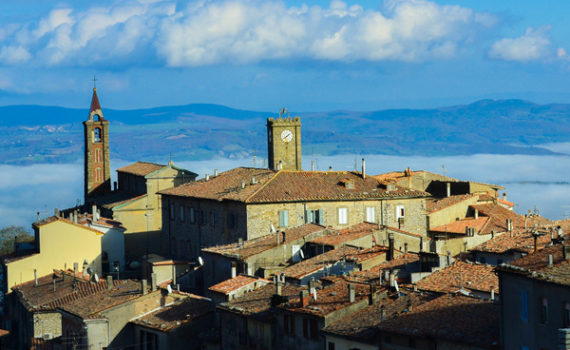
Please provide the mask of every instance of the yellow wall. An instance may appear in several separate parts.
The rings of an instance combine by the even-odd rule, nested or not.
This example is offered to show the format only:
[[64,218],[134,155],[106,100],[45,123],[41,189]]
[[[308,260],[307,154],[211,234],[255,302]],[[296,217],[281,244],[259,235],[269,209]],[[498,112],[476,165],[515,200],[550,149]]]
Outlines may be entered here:
[[6,280],[9,293],[11,292],[10,288],[18,284],[26,282],[34,279],[34,269],[36,269],[38,277],[47,275],[53,272],[54,269],[64,269],[65,265],[72,270],[74,262],[78,263],[80,272],[85,259],[94,268],[96,273],[101,276],[101,239],[103,235],[87,228],[59,219],[57,221],[40,226],[38,235],[39,239],[39,254],[34,255],[11,262],[5,264],[7,273]]
[[436,227],[454,222],[457,218],[464,219],[467,215],[469,206],[474,204],[478,201],[478,196],[474,196],[453,205],[428,214],[428,219],[429,229]]

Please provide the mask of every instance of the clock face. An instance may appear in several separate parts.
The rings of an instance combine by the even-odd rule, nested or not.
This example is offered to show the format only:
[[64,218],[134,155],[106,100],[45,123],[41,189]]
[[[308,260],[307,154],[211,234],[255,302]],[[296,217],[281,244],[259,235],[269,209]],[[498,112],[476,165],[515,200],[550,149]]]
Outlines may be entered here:
[[286,129],[281,134],[281,140],[284,142],[288,142],[292,141],[293,137],[293,133],[290,130]]

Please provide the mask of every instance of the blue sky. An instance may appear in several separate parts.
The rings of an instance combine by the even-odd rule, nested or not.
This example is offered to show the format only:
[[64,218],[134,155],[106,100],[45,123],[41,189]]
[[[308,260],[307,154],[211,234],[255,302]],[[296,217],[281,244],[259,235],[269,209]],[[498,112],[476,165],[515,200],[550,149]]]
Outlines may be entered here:
[[521,98],[541,103],[570,102],[570,28],[565,16],[570,12],[570,1],[525,1],[457,0],[433,1],[411,0],[364,1],[152,1],[61,1],[22,0],[0,2],[0,105],[23,104],[57,105],[84,108],[89,105],[92,77],[96,73],[98,90],[104,108],[127,109],[193,103],[217,103],[237,108],[274,111],[285,105],[293,111],[308,111],[342,109],[365,110],[402,107],[429,107],[470,102],[483,98]]

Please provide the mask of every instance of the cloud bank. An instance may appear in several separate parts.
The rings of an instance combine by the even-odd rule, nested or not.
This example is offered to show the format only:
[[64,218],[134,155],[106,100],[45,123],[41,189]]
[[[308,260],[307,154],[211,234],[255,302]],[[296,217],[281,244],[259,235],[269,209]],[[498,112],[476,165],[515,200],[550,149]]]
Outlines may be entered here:
[[[551,27],[547,26],[536,29],[527,28],[526,32],[521,36],[514,38],[504,38],[497,41],[493,44],[489,52],[489,57],[510,61],[519,61],[521,62],[547,59],[555,56],[550,39],[549,34]],[[559,49],[557,54],[559,57],[565,55],[564,49]]]
[[374,61],[389,60],[415,62],[454,57],[472,43],[480,32],[497,25],[497,20],[493,15],[454,5],[441,5],[425,0],[387,0],[376,10],[366,10],[357,5],[349,6],[341,1],[332,1],[328,7],[308,6],[292,7],[278,1],[228,1],[194,1],[184,5],[169,1],[117,2],[110,6],[102,7],[94,6],[81,11],[70,7],[57,7],[34,23],[11,23],[0,30],[0,64],[7,65],[55,66],[130,65],[165,65],[177,67],[199,66],[223,63],[251,63],[270,60],[309,59],[350,62],[360,60]]

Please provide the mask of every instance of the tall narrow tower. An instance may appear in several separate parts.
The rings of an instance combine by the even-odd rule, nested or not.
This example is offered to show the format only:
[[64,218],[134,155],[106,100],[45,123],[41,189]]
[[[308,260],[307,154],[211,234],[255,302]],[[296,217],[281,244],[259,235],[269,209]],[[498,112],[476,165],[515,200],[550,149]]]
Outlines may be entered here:
[[301,123],[299,117],[290,118],[288,112],[285,108],[281,110],[278,118],[267,118],[267,125],[268,149],[268,158],[269,168],[273,170],[302,170],[301,159]]
[[96,196],[107,193],[111,191],[110,176],[110,165],[109,142],[108,128],[109,122],[103,116],[99,100],[97,95],[96,88],[94,88],[88,119],[83,122],[84,128],[85,151],[84,178],[85,183],[84,187],[85,203],[89,202]]

